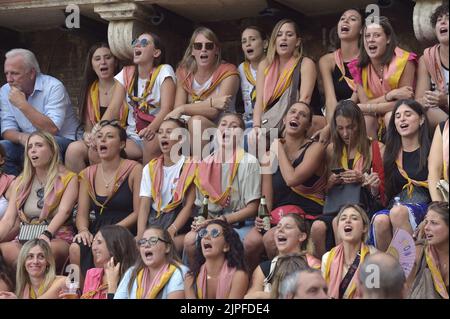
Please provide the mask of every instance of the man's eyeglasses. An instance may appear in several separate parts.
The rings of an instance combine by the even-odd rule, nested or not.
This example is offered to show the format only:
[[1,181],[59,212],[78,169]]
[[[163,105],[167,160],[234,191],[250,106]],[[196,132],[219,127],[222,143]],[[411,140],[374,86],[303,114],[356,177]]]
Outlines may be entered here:
[[204,238],[205,237],[209,234],[211,238],[218,238],[216,237],[220,236],[221,232],[219,229],[215,228],[211,229],[208,233],[208,230],[206,228],[202,228],[198,233],[198,235],[200,238]]
[[150,44],[150,41],[148,39],[144,38],[140,40],[138,39],[134,39],[131,44],[134,49],[137,45],[139,45],[142,47],[145,47]]
[[208,42],[204,43],[200,42],[194,42],[193,44],[193,48],[196,50],[202,50],[203,47],[205,47],[205,49],[209,51],[214,49],[214,45],[215,46],[213,42]]
[[169,243],[169,242],[161,238],[156,236],[153,236],[149,238],[148,239],[144,238],[141,239],[137,242],[139,246],[144,246],[148,244],[151,247],[156,245],[158,241],[161,241],[165,243]]

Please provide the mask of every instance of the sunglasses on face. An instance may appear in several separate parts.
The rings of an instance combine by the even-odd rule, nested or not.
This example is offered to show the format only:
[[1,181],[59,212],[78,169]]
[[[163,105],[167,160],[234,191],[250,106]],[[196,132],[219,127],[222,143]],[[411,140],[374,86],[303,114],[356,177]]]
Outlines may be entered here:
[[144,38],[140,40],[138,39],[134,39],[131,44],[133,48],[134,48],[139,45],[142,47],[145,47],[150,44],[150,41],[148,39]]
[[215,228],[211,229],[208,233],[208,231],[205,227],[198,232],[199,237],[202,238],[203,238],[209,235],[212,238],[218,238],[216,237],[220,236],[221,232],[219,229]]
[[209,51],[214,49],[214,45],[215,46],[213,42],[208,42],[204,43],[200,42],[197,42],[193,43],[193,48],[196,50],[202,50],[203,47],[205,47],[205,49]]
[[148,239],[144,238],[141,239],[137,242],[139,246],[144,246],[148,244],[150,247],[154,246],[159,242],[157,241],[161,241],[165,243],[167,243],[169,242],[161,238],[156,236],[153,236],[149,238]]

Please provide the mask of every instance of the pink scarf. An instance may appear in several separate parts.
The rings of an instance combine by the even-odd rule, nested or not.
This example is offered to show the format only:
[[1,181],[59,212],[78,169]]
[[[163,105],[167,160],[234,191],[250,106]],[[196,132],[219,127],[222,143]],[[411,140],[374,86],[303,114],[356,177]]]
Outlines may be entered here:
[[394,89],[398,88],[398,84],[408,61],[418,62],[416,54],[404,50],[396,46],[394,53],[394,56],[389,65],[383,67],[383,82],[381,80],[370,62],[368,66],[361,69],[358,65],[358,60],[353,60],[348,64],[349,70],[356,84],[363,86],[364,91],[369,99],[377,98]]
[[102,285],[104,270],[103,268],[92,268],[87,271],[83,289],[83,293],[80,299],[107,299],[107,286]]
[[[342,75],[340,79],[338,80],[340,81],[343,79],[347,82],[348,86],[354,91],[356,91],[356,84],[355,84],[353,79],[347,76],[346,77],[345,67],[342,55],[341,49],[339,47],[334,53],[335,62]],[[352,60],[352,61],[356,60],[357,62],[358,58],[356,58]]]
[[[339,288],[342,281],[344,277],[344,263],[345,259],[344,252],[344,247],[342,243],[332,249],[330,252],[327,260],[325,266],[324,276],[329,288],[328,293],[330,297],[337,299],[339,298]],[[360,258],[360,262],[357,269],[352,278],[347,288],[343,298],[346,299],[351,299],[362,295],[360,290],[358,286],[358,279],[360,266],[363,262],[365,257],[369,254],[369,247],[362,243],[361,246]]]
[[177,69],[177,79],[181,82],[184,89],[189,95],[192,99],[193,102],[205,100],[209,96],[213,93],[213,92],[220,84],[224,79],[230,76],[239,74],[235,65],[228,63],[222,62],[213,73],[212,78],[210,85],[201,92],[197,92],[193,90],[194,74],[192,73],[188,73],[186,69],[181,67]]
[[0,197],[4,195],[8,189],[10,185],[11,185],[15,178],[15,176],[11,175],[0,173]]
[[[79,175],[80,181],[86,183],[89,195],[94,203],[99,207],[101,207],[100,214],[102,213],[107,204],[112,198],[122,184],[128,177],[131,172],[137,163],[138,162],[126,159],[123,159],[120,164],[115,177],[114,181],[113,188],[107,197],[104,203],[101,203],[97,201],[95,189],[95,178],[97,169],[99,164],[92,165],[81,171]],[[132,202],[131,205],[132,208]]]
[[438,43],[437,45],[425,49],[423,55],[426,68],[431,78],[436,85],[438,90],[441,92],[446,92],[446,88],[445,77],[442,71],[441,60],[439,50],[440,46]]
[[263,96],[263,107],[264,111],[268,107],[284,93],[292,83],[292,76],[295,69],[300,60],[301,59],[292,56],[282,70],[280,70],[280,62],[277,57],[273,62],[265,71],[264,93]]
[[[66,169],[64,166],[60,165],[58,169],[59,170],[59,174],[56,178],[53,188],[44,199],[44,205],[41,211],[39,219],[36,223],[41,223],[51,215],[59,206],[62,197],[68,184],[76,174]],[[21,182],[22,176],[18,176],[20,180],[17,192],[17,198],[16,207],[20,217],[22,221],[30,223],[29,219],[23,211],[23,207],[30,194],[33,182],[33,179],[30,180],[26,186]]]
[[[228,262],[225,260],[220,273],[218,280],[217,288],[215,296],[215,299],[226,299],[230,293],[232,280],[235,272],[236,272],[236,268],[232,268],[228,267]],[[199,299],[207,299],[207,273],[206,264],[202,264],[199,274],[197,278],[197,295]]]
[[438,254],[435,248],[431,245],[426,245],[424,252],[428,268],[429,268],[432,275],[433,282],[435,289],[443,299],[449,299],[448,293],[446,289],[445,282],[441,272],[439,268],[439,259]]
[[213,203],[217,203],[224,207],[228,206],[229,198],[233,181],[237,174],[240,162],[245,154],[244,150],[238,148],[233,155],[233,160],[229,174],[228,185],[224,191],[222,188],[222,162],[219,160],[220,156],[220,151],[218,154],[214,153],[209,156],[197,165],[197,171],[195,181],[195,183],[203,195],[209,195],[210,201]]

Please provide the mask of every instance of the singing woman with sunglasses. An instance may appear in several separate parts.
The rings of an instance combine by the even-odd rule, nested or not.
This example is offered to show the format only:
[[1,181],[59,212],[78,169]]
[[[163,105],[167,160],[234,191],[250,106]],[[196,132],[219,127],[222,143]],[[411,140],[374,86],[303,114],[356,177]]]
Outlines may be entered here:
[[278,269],[278,258],[285,256],[289,256],[295,254],[301,256],[307,266],[318,269],[320,268],[320,261],[311,255],[311,249],[308,245],[309,239],[309,227],[304,218],[296,214],[291,213],[282,217],[272,233],[278,253],[278,255],[271,260],[265,261],[258,266],[253,273],[252,284],[248,292],[245,297],[249,299],[269,299],[271,296],[273,280],[276,276]]
[[[92,132],[93,127],[101,120],[111,102],[114,88],[117,85],[114,76],[118,71],[118,61],[112,53],[107,43],[97,43],[92,46],[88,53],[85,66],[82,85],[79,98],[79,117],[84,125],[84,129],[83,140],[73,142],[68,146],[65,157],[65,163],[68,169],[78,173],[88,165],[85,164],[91,165],[100,161],[93,142],[94,136]],[[122,126],[125,127],[128,114],[128,105],[123,101],[120,110],[120,121]]]
[[186,299],[242,299],[246,292],[248,287],[249,279],[243,255],[243,246],[236,231],[229,224],[224,221],[215,219],[207,222],[198,232],[198,242],[196,246],[195,257],[195,261],[185,279]]
[[172,238],[168,231],[156,226],[151,226],[144,231],[142,237],[138,242],[140,256],[135,265],[128,270],[121,281],[113,299],[185,299],[185,293],[184,278],[188,270],[180,261],[177,255]]
[[172,110],[176,88],[176,78],[172,66],[164,64],[165,54],[164,46],[159,36],[151,32],[145,32],[132,42],[134,65],[124,67],[114,78],[120,84],[115,86],[112,101],[103,118],[111,120],[120,118],[120,109],[125,98],[128,104],[127,134],[126,153],[128,158],[137,160],[141,158],[143,163],[147,163],[160,154],[158,142],[155,137],[161,123],[167,114]]
[[48,223],[48,227],[39,237],[49,243],[56,261],[57,270],[61,269],[68,256],[70,244],[73,238],[72,213],[78,194],[78,182],[75,173],[67,170],[60,162],[59,150],[54,138],[51,134],[41,131],[36,131],[30,135],[25,146],[24,170],[15,181],[7,210],[3,218],[0,222],[0,249],[7,263],[12,264],[16,261],[21,247],[20,236],[11,242],[5,242],[5,237],[20,220],[24,231],[31,232],[31,228],[37,228],[33,224],[43,224]]
[[[140,191],[140,204],[138,220],[138,230],[137,239],[141,238],[143,232],[148,226],[157,225],[167,230],[172,237],[177,251],[182,251],[184,236],[190,229],[190,218],[195,198],[195,187],[193,183],[196,165],[183,155],[174,151],[177,148],[181,148],[181,136],[177,134],[176,129],[185,129],[185,123],[178,119],[167,119],[162,122],[158,131],[157,136],[162,154],[161,156],[150,161],[143,169]],[[178,135],[176,139],[171,133]]]
[[94,264],[91,249],[94,234],[103,226],[115,224],[127,228],[135,235],[138,210],[139,206],[139,191],[142,169],[142,165],[134,161],[126,159],[124,152],[127,136],[125,131],[117,120],[112,121],[104,120],[98,123],[100,128],[95,136],[95,142],[101,162],[88,167],[80,173],[80,188],[78,200],[78,210],[76,218],[76,224],[78,233],[74,238],[70,250],[70,259],[72,264],[80,265],[82,276],[86,273],[87,269],[93,268]]
[[[177,118],[183,115],[189,118],[188,126],[191,133],[191,138],[200,138],[197,134],[193,135],[194,129],[194,125],[200,125],[202,133],[206,128],[215,127],[221,111],[225,110],[234,111],[234,100],[239,87],[239,75],[236,67],[222,60],[221,50],[221,46],[215,33],[211,30],[205,27],[199,27],[193,33],[187,48],[177,70],[177,88],[174,109],[167,117]],[[201,140],[202,147],[207,141]],[[200,155],[195,149],[194,156]],[[191,146],[195,144],[191,139]]]

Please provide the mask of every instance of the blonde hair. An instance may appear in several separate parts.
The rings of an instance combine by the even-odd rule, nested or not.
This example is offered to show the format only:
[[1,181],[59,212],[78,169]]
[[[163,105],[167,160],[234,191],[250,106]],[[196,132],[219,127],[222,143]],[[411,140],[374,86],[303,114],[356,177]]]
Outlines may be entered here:
[[363,243],[367,242],[370,224],[370,221],[366,213],[363,208],[362,209],[359,205],[353,204],[348,204],[344,206],[343,206],[336,217],[339,225],[339,221],[340,217],[344,211],[350,208],[351,208],[355,210],[359,213],[361,217],[363,222],[363,226],[365,226],[366,230],[363,234],[362,239],[361,239]]
[[216,34],[210,29],[206,27],[199,27],[195,29],[191,37],[189,44],[179,65],[179,67],[184,68],[186,71],[187,75],[195,74],[197,70],[197,64],[195,59],[192,55],[193,47],[196,37],[200,34],[204,36],[209,40],[213,42],[218,51],[216,60],[215,65],[215,69],[219,66],[222,60],[221,51],[221,46],[218,38]]
[[56,278],[56,271],[55,260],[50,247],[48,243],[44,240],[36,238],[38,239],[31,240],[24,244],[20,251],[18,258],[17,264],[16,281],[16,294],[19,298],[23,298],[25,286],[28,284],[31,285],[31,281],[28,273],[25,266],[25,263],[30,250],[36,246],[38,246],[43,250],[45,258],[47,262],[47,266],[45,272],[43,283],[43,292],[47,291]]
[[28,155],[28,144],[30,140],[33,136],[38,136],[42,138],[49,146],[52,152],[52,156],[47,168],[47,179],[46,183],[44,187],[44,201],[47,196],[52,190],[59,172],[60,157],[59,148],[54,137],[50,134],[46,132],[38,130],[34,132],[28,137],[27,142],[25,146],[24,167],[19,184],[19,187],[23,185],[28,185],[33,179],[35,175],[35,168],[32,166],[31,161]]
[[276,48],[276,41],[278,33],[283,25],[286,24],[292,24],[294,28],[295,32],[297,36],[300,40],[300,47],[293,51],[293,56],[301,58],[303,54],[303,48],[298,25],[292,20],[290,19],[283,19],[278,22],[275,26],[271,34],[268,47],[266,59],[268,67],[269,66],[273,63],[277,55]]

